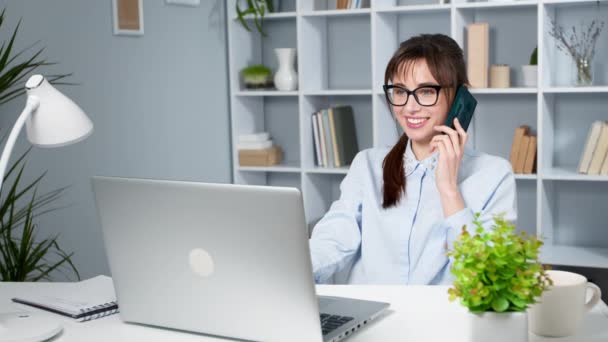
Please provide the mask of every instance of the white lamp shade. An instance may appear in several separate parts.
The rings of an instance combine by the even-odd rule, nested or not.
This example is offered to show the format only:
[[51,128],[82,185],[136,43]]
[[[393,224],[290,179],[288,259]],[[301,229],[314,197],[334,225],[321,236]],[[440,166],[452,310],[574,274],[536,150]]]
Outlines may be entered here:
[[35,96],[39,101],[39,106],[26,121],[26,129],[28,140],[34,145],[40,147],[57,147],[74,143],[82,140],[89,136],[93,131],[93,124],[79,106],[52,86],[42,75],[32,75],[26,83],[26,87],[28,96]]

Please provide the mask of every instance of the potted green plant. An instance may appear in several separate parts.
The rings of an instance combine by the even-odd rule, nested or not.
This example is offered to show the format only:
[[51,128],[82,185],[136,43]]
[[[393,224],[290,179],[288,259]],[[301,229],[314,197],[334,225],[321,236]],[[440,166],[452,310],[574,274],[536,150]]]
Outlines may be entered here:
[[236,8],[237,18],[239,21],[247,31],[252,31],[246,21],[248,17],[252,17],[254,22],[255,26],[260,33],[265,37],[267,36],[266,32],[262,29],[262,22],[265,15],[268,12],[273,13],[278,7],[278,0],[246,0],[245,2],[247,7],[243,8],[242,9],[240,5],[241,1],[236,0]]
[[504,215],[494,215],[493,224],[489,229],[485,229],[476,213],[473,230],[467,230],[465,226],[448,254],[453,260],[451,272],[455,277],[453,285],[448,291],[450,302],[460,298],[460,303],[470,310],[470,341],[527,341],[528,328],[526,311],[529,305],[534,304],[551,283],[539,259],[539,252],[543,242],[533,236],[529,236],[524,232],[517,234],[512,223],[504,219]]
[[537,81],[537,52],[538,50],[536,46],[530,57],[528,65],[522,65],[523,85],[525,87],[537,87],[538,82]]
[[[52,272],[68,270],[79,280],[79,274],[71,259],[74,254],[65,252],[59,245],[57,235],[42,238],[35,222],[39,216],[57,208],[50,207],[64,192],[65,188],[59,189],[42,194],[37,193],[37,188],[46,173],[44,173],[32,181],[25,182],[22,177],[25,167],[25,159],[31,149],[27,149],[9,168],[4,178],[4,182],[0,194],[0,281],[30,281],[49,280]],[[29,48],[14,52],[14,45],[19,27],[18,24],[0,50],[0,106],[25,94],[24,81],[28,75],[42,67],[54,64],[40,58],[43,48],[30,53]],[[47,75],[47,80],[54,84],[69,84],[58,82],[70,75]],[[5,9],[0,14],[0,30],[5,20]],[[4,140],[0,139],[1,148]]]
[[271,69],[261,64],[257,64],[242,69],[241,73],[246,90],[247,89],[270,88],[273,86],[272,75]]

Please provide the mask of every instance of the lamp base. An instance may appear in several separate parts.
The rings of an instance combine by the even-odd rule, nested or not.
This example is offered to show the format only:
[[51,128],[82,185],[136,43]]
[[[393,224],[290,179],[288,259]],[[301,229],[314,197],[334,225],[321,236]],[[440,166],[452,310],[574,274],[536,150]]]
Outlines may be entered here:
[[12,312],[8,313],[0,313],[0,342],[36,342],[48,340],[62,331],[62,325],[58,319],[44,315],[26,312]]

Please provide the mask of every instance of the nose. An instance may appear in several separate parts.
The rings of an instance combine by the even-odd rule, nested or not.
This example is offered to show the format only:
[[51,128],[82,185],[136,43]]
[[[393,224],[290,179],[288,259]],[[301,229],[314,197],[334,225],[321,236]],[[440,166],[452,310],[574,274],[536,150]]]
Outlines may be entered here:
[[420,106],[414,97],[414,95],[412,94],[410,94],[406,104],[403,106],[407,113],[414,113],[420,110]]

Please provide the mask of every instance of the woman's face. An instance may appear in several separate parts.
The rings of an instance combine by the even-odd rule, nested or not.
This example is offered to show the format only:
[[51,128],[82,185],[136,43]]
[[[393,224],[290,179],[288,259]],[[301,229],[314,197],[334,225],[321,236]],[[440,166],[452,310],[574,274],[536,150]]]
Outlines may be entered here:
[[[443,87],[439,92],[439,96],[437,102],[432,106],[421,106],[415,99],[413,95],[410,95],[405,106],[393,106],[393,112],[397,120],[410,140],[419,144],[428,144],[434,135],[439,133],[432,128],[435,126],[443,125],[447,117],[449,106],[445,91]],[[409,90],[413,90],[423,85],[440,85],[432,75],[424,59],[420,59],[411,63],[407,69],[403,68],[404,72],[400,72],[394,76],[392,83],[405,88]]]

